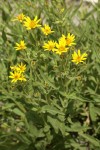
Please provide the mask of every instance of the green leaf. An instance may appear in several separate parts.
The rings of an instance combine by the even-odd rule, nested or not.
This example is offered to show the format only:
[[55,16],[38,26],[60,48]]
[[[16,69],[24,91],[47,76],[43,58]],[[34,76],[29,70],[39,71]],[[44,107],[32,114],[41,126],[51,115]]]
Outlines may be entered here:
[[59,130],[61,131],[62,135],[65,135],[65,127],[64,123],[61,122],[55,118],[49,117],[51,116],[47,116],[47,121],[51,124],[57,134]]
[[81,133],[78,134],[80,135],[87,140],[92,144],[97,147],[100,147],[100,141],[97,139],[89,135]]
[[41,108],[41,112],[45,113],[46,112],[47,112],[53,115],[59,114],[63,115],[65,114],[58,109],[53,106],[47,105],[46,105]]
[[13,149],[18,150],[27,150],[29,146],[30,145],[28,145],[24,143],[19,144],[21,143],[18,144],[10,147],[12,148],[9,150],[15,150]]
[[2,110],[6,110],[11,108],[16,105],[13,103],[9,103],[5,104],[2,108]]
[[30,145],[31,142],[27,136],[28,135],[22,134],[13,134],[24,143],[28,145]]
[[5,31],[3,29],[2,33],[2,37],[5,43],[7,41],[7,37]]
[[90,127],[84,126],[82,126],[79,122],[75,123],[73,121],[73,123],[69,129],[67,128],[65,128],[69,130],[67,131],[74,132],[87,131],[87,129],[90,129]]
[[13,112],[17,115],[22,116],[20,117],[25,117],[25,114],[17,108],[15,108],[11,111]]
[[89,104],[89,108],[90,116],[92,121],[96,121],[97,117],[96,110],[95,112],[96,109],[93,103],[91,103]]
[[100,108],[96,107],[95,106],[95,111],[98,116],[100,116]]
[[29,124],[29,129],[31,137],[33,137],[33,139],[34,141],[37,136],[38,132],[38,131],[35,125],[32,124],[34,123],[30,121]]
[[2,19],[6,22],[9,18],[9,13],[7,9],[3,10],[5,9],[2,9]]

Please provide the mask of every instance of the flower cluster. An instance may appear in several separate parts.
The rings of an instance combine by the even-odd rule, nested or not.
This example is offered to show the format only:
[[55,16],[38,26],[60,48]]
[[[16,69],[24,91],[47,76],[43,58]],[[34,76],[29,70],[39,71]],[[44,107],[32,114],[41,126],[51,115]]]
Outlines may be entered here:
[[[61,54],[66,53],[71,49],[73,49],[72,47],[76,45],[75,40],[75,36],[73,34],[69,33],[65,36],[63,33],[62,35],[57,41],[49,40],[46,42],[44,42],[43,49],[47,51],[51,51],[59,55],[63,55]],[[21,22],[26,29],[27,30],[36,29],[34,28],[40,27],[40,28],[44,35],[48,36],[50,34],[54,33],[54,32],[49,25],[45,24],[43,25],[45,26],[41,27],[42,25],[39,24],[39,23],[41,19],[38,19],[36,15],[34,19],[32,19],[28,16],[26,16],[22,13],[23,14],[19,14],[14,20],[16,20],[20,22]],[[24,73],[26,69],[26,65],[24,65],[21,63],[16,66],[12,66],[10,67],[12,71],[10,73],[9,79],[10,78],[13,80],[10,82],[17,82],[18,80],[22,81],[26,81],[26,79],[24,75]],[[85,61],[87,58],[87,54],[85,53],[82,54],[80,50],[76,51],[75,50],[73,54],[72,55],[72,62],[76,63],[77,64],[78,64]],[[24,41],[25,40],[21,40],[18,44],[17,42],[15,48],[18,52],[19,50],[23,50],[27,49],[26,44]]]
[[[44,50],[52,51],[56,53],[57,54],[61,55],[63,53],[69,52],[67,51],[69,50],[71,46],[75,46],[76,45],[75,40],[75,36],[72,34],[68,33],[67,36],[63,35],[59,38],[58,42],[57,42],[50,40],[51,41],[44,42],[43,49],[44,47]],[[72,62],[73,62],[77,64],[83,62],[87,59],[87,54],[85,53],[81,54],[80,50],[77,51],[79,52],[74,52],[72,55]]]
[[72,33],[71,35],[69,32],[67,36],[63,35],[59,38],[58,42],[51,41],[51,40],[46,43],[44,43],[43,48],[46,50],[50,50],[57,53],[57,54],[61,55],[63,53],[68,51],[70,49],[68,48],[76,44],[74,41],[75,41],[75,37]]
[[40,28],[44,35],[45,33],[46,37],[48,35],[54,32],[55,31],[52,31],[50,26],[46,24],[45,23],[43,27],[40,26],[43,26],[39,24],[39,23],[41,19],[38,19],[38,17],[36,15],[34,19],[32,19],[28,16],[26,16],[22,13],[18,15],[13,21],[18,21],[24,24],[22,25],[25,26],[27,30],[36,29],[34,28],[40,27],[42,28]]
[[[10,78],[13,80],[11,82],[17,83],[15,82],[20,81],[26,81],[26,79],[24,73],[26,69],[26,65],[25,65],[21,62],[22,63],[14,66],[10,66],[10,67],[12,71],[10,73],[9,79]],[[17,51],[21,50],[25,50],[27,48],[25,43],[24,40],[21,40],[18,44],[17,42],[15,48]]]
[[26,81],[26,79],[24,73],[26,69],[26,65],[25,65],[22,63],[14,66],[10,66],[10,67],[12,71],[10,73],[9,79],[10,78],[12,79],[11,83],[12,82],[16,83],[18,81]]

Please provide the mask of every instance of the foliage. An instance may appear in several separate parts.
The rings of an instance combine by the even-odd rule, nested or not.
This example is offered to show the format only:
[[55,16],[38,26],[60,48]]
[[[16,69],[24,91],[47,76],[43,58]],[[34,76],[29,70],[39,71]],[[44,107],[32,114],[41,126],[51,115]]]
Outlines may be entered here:
[[[64,1],[51,0],[51,2],[47,0],[34,1],[30,0],[24,1],[5,1],[0,3],[1,21],[0,34],[1,34],[0,41],[0,71],[1,69],[0,78],[0,150],[7,150],[5,149],[14,150],[68,150],[86,150],[86,148],[93,150],[100,150],[100,92],[100,50],[100,18],[99,20],[100,13],[99,4],[92,6],[91,10],[89,10],[90,5],[84,8],[82,2],[77,5],[73,3],[66,5]],[[44,51],[43,44],[49,40],[58,41],[62,34],[66,35],[69,33],[75,35],[75,39],[76,45],[72,46],[69,51],[60,55],[52,51]],[[42,20],[38,23],[42,25],[46,23],[51,27],[54,32],[48,35],[44,35],[40,29],[38,28],[27,30],[19,20],[14,20],[17,15],[21,14],[21,13],[32,18],[36,16]],[[14,83],[10,79],[11,66],[15,66],[21,62],[26,66],[25,75],[26,80],[20,80]],[[72,62],[72,56],[73,52],[78,50],[79,48],[83,53],[87,53],[87,60],[82,63],[76,64]],[[26,44],[25,50],[16,50],[15,47],[21,40],[24,40]]]

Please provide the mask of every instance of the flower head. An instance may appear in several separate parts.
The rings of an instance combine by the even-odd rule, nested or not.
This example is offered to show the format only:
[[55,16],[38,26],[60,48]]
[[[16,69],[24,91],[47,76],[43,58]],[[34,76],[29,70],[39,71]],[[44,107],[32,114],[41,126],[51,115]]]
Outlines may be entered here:
[[48,27],[50,26],[45,24],[44,27],[41,27],[42,32],[46,35],[53,33],[55,31],[52,31],[50,27]]
[[74,43],[75,39],[75,36],[72,34],[68,33],[67,37],[66,38],[66,45],[69,46],[75,45],[77,43]]
[[18,67],[16,66],[10,66],[11,70],[16,71],[18,70]]
[[15,49],[18,50],[25,50],[26,49],[26,45],[24,41],[25,40],[21,40],[20,43],[16,43],[16,45]]
[[19,72],[10,72],[10,74],[9,78],[13,79],[12,80],[11,82],[17,83],[16,82],[21,79],[21,73]]
[[26,79],[23,73],[24,73],[26,69],[26,65],[25,65],[22,63],[14,66],[10,66],[10,67],[12,71],[10,73],[9,79],[10,78],[12,79],[11,83],[12,82],[16,83],[18,80],[22,81],[26,81]]
[[55,52],[60,55],[65,52],[67,52],[69,48],[67,47],[66,46],[66,42],[63,40],[59,40],[59,43],[56,43],[56,45]]
[[59,39],[59,41],[66,43],[66,36],[62,34],[62,35]]
[[85,62],[83,61],[87,59],[87,53],[83,53],[82,55],[79,49],[77,53],[75,51],[72,55],[72,62],[73,62],[77,64],[83,62]]
[[20,79],[20,81],[26,81],[25,75],[23,74],[21,74]]
[[46,43],[44,43],[43,48],[46,50],[51,51],[52,50],[53,51],[55,46],[55,42],[50,40],[51,41],[49,41]]
[[59,40],[59,41],[66,42],[66,46],[72,46],[76,44],[74,41],[75,41],[75,36],[72,34],[68,33],[68,35],[66,36],[62,34],[62,36]]
[[21,64],[18,64],[17,70],[22,73],[23,71],[24,73],[26,69],[26,65],[27,64],[23,65],[22,61]]
[[35,20],[31,20],[30,17],[26,16],[28,17],[25,17],[24,25],[28,31],[29,30],[30,30],[37,27],[41,26],[42,25],[38,24],[40,20],[41,19],[37,19],[37,15],[34,19]]
[[25,15],[22,13],[18,15],[13,21],[16,21],[17,20],[21,22],[25,19]]
[[25,65],[21,62],[22,63],[15,66],[10,66],[11,70],[15,71],[20,72],[20,73],[25,72],[26,68],[26,63]]

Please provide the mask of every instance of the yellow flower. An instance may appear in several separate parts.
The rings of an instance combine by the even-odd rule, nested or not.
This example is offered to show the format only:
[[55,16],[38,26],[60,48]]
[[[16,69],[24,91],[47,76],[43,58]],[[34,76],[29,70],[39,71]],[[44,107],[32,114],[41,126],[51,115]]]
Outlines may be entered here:
[[45,24],[44,27],[41,27],[42,32],[46,35],[53,33],[55,31],[52,31],[50,27],[48,27],[50,26]]
[[15,21],[17,20],[21,22],[25,19],[25,15],[23,13],[19,14],[16,18],[16,19],[12,20]]
[[26,81],[26,79],[24,75],[25,74],[21,74],[20,79],[18,80],[22,81]]
[[42,25],[38,24],[40,20],[39,18],[37,21],[37,16],[33,19],[35,20],[31,20],[30,17],[26,16],[28,17],[25,17],[24,25],[28,31],[29,30],[30,30],[37,27],[41,26]]
[[25,71],[26,69],[26,65],[27,64],[23,65],[22,61],[21,64],[16,65],[18,66],[10,66],[11,70],[16,71],[21,73]]
[[87,59],[87,54],[85,53],[81,54],[80,50],[78,50],[77,54],[75,51],[72,55],[72,62],[76,63],[77,64],[83,62],[85,62],[83,61]]
[[72,34],[68,33],[67,38],[66,36],[62,34],[62,36],[59,40],[59,41],[66,42],[66,46],[72,46],[76,44],[74,41],[75,41],[75,36]]
[[50,40],[51,41],[49,41],[46,43],[44,43],[43,48],[46,50],[51,51],[52,50],[53,51],[55,46],[55,42]]
[[56,43],[56,47],[55,52],[60,55],[65,52],[67,52],[69,48],[67,47],[66,46],[66,42],[63,40],[59,40],[59,43]]
[[25,71],[26,69],[26,65],[27,64],[23,65],[22,61],[21,64],[18,64],[17,70],[21,73]]
[[75,39],[75,36],[72,34],[68,33],[67,37],[66,38],[66,45],[69,46],[75,45],[77,43],[74,43]]
[[21,73],[17,72],[12,73],[14,72],[10,72],[10,74],[9,78],[13,79],[12,80],[11,82],[17,83],[16,82],[21,79]]
[[15,66],[10,66],[11,70],[16,71],[17,71],[17,68],[19,67]]
[[26,79],[23,73],[23,71],[24,73],[26,69],[26,65],[23,65],[22,61],[21,64],[19,64],[15,66],[10,66],[10,67],[13,72],[10,72],[10,74],[9,78],[13,79],[12,80],[11,82],[17,82],[18,80],[22,81],[26,81]]
[[59,41],[64,42],[66,45],[66,39],[65,35],[62,34],[62,37],[59,38]]
[[21,40],[20,43],[16,43],[16,45],[15,49],[18,50],[25,50],[26,49],[26,45],[24,41],[25,40]]

